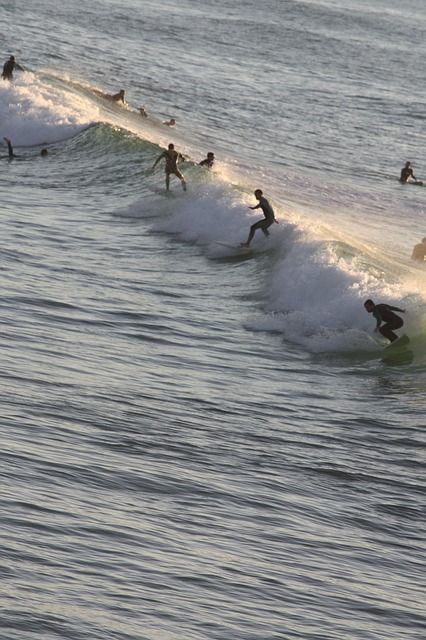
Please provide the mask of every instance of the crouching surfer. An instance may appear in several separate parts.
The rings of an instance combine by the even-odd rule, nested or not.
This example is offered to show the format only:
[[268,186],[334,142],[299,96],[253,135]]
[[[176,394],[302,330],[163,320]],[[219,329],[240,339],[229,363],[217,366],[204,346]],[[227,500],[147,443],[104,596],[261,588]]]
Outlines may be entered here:
[[368,313],[372,313],[376,321],[375,331],[379,331],[383,336],[392,342],[393,342],[399,338],[394,332],[396,330],[401,328],[404,323],[402,319],[393,312],[395,311],[402,313],[406,310],[383,303],[375,304],[372,299],[365,300],[364,307]]

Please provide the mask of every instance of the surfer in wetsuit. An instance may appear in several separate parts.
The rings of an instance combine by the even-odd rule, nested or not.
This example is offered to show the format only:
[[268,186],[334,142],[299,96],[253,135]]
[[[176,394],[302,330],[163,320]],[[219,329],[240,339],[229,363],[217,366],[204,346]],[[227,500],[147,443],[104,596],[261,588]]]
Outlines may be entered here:
[[114,94],[108,94],[96,89],[91,90],[98,96],[110,101],[115,102],[121,102],[124,104],[126,104],[124,96],[125,96],[125,90],[120,90],[118,93]]
[[6,137],[2,138],[4,139],[7,145],[8,149],[8,155],[9,159],[13,159],[13,158],[17,157],[14,153],[12,144],[10,139]]
[[214,153],[212,152],[208,152],[206,158],[202,160],[199,164],[199,166],[203,166],[208,168],[211,169],[214,163]]
[[[12,144],[10,139],[6,137],[4,137],[4,139],[7,145],[8,149],[8,157],[10,160],[14,158],[19,157],[14,152]],[[46,148],[42,148],[44,149],[41,149],[40,154],[42,157],[46,157],[48,155],[48,151]]]
[[261,229],[266,237],[268,237],[269,233],[268,229],[274,222],[278,224],[278,222],[275,217],[274,211],[268,200],[264,197],[261,189],[256,189],[254,192],[255,198],[259,201],[257,205],[248,208],[253,209],[261,208],[264,214],[264,219],[257,222],[251,225],[249,235],[247,241],[241,244],[242,247],[249,247],[252,239],[257,229]]
[[105,97],[110,100],[114,102],[123,102],[121,103],[125,104],[125,98],[124,100],[125,90],[121,90],[117,93],[112,95],[108,95],[108,93]]
[[5,63],[3,67],[2,76],[3,79],[11,81],[13,80],[13,72],[15,68],[21,71],[25,71],[25,69],[15,61],[15,58],[12,54],[9,59]]
[[181,180],[182,186],[184,191],[186,191],[186,183],[184,177],[177,167],[177,163],[179,159],[185,160],[184,159],[183,155],[177,152],[174,148],[174,144],[170,143],[168,146],[168,149],[161,153],[159,157],[156,160],[152,168],[154,170],[159,161],[164,158],[165,160],[165,172],[166,190],[169,190],[170,179],[170,175],[173,174],[177,176]]
[[[405,310],[383,303],[377,305],[370,299],[365,301],[364,306],[368,313],[372,313],[377,323],[374,331],[379,331],[383,336],[393,342],[399,338],[394,332],[394,330],[399,329],[403,326],[404,323],[402,319],[393,312],[396,311],[404,314]],[[382,327],[382,323],[385,323]]]
[[412,178],[411,182],[422,184],[414,175],[413,170],[411,166],[411,162],[407,161],[401,171],[400,179],[399,181],[403,184],[409,182],[409,178]]

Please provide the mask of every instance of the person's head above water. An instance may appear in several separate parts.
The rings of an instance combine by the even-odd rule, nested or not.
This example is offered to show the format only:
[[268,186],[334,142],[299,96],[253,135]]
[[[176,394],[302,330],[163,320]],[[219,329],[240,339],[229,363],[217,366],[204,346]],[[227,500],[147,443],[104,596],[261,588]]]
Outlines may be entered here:
[[371,313],[374,310],[375,306],[374,302],[370,299],[369,299],[364,302],[364,306],[367,311],[367,312]]
[[212,152],[208,152],[207,155],[207,159],[214,159],[214,153]]
[[43,157],[47,156],[48,154],[48,150],[45,148],[44,148],[40,151],[40,155]]
[[15,56],[13,55],[11,55],[9,59],[11,60],[9,61],[15,62]]
[[263,194],[263,191],[260,189],[256,189],[254,192],[254,194],[256,198],[260,198]]
[[410,161],[406,161],[405,166],[407,168],[409,168],[411,166],[411,162]]
[[168,145],[168,149],[170,150],[174,150],[174,145],[175,144],[171,143]]

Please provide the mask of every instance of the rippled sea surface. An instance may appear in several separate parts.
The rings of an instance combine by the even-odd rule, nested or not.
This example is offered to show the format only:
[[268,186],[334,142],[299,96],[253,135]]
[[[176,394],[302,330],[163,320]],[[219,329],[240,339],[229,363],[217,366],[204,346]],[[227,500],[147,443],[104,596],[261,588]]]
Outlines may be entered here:
[[[408,256],[424,233],[425,189],[399,186],[396,177],[408,157],[420,177],[426,178],[423,63],[426,14],[423,2],[316,0],[180,2],[90,0],[59,4],[52,0],[14,1],[0,5],[4,61],[12,52],[27,71],[0,85],[0,135],[13,138],[17,159],[1,158],[0,321],[1,384],[0,517],[0,638],[6,640],[422,640],[426,634],[425,597],[425,273]],[[386,358],[370,334],[375,322],[361,308],[367,294],[403,306],[413,347],[400,358]],[[236,249],[257,216],[252,190],[260,185],[271,198],[280,221],[268,241],[257,236],[251,254]],[[149,172],[153,162],[170,139],[185,153],[186,195],[173,178],[171,195],[163,191],[163,171]],[[121,110],[96,98],[91,89],[113,93],[125,87],[130,108]],[[196,165],[210,148],[217,154],[217,171],[210,174]],[[151,117],[144,123],[135,110],[144,103]],[[172,131],[160,123],[171,116],[178,120]],[[47,144],[49,157],[38,155]]]

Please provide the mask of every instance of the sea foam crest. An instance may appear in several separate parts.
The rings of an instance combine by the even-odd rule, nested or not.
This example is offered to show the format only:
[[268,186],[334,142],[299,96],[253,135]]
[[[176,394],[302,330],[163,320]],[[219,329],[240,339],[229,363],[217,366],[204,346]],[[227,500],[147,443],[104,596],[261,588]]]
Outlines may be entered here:
[[[311,351],[377,349],[378,345],[373,338],[374,318],[365,311],[363,303],[369,296],[378,301],[409,308],[413,311],[406,320],[406,328],[416,325],[423,298],[418,289],[402,281],[388,280],[383,272],[375,263],[375,258],[348,244],[317,235],[308,228],[292,223],[276,206],[276,212],[281,224],[270,226],[270,238],[265,238],[260,230],[256,233],[250,254],[252,258],[267,255],[271,258],[266,267],[264,262],[259,266],[264,276],[263,290],[259,294],[259,311],[246,324],[252,330],[280,332],[292,341],[304,344]],[[254,204],[248,195],[220,182],[190,186],[187,194],[182,193],[178,183],[170,196],[164,198],[165,205],[160,216],[152,220],[155,230],[178,235],[183,241],[201,245],[207,257],[215,259],[244,257],[239,251],[239,243],[246,239],[250,225],[262,216],[261,212],[248,210],[248,205]]]
[[16,72],[14,82],[0,81],[0,136],[10,138],[15,146],[30,146],[50,143],[66,139],[75,135],[92,123],[99,121],[99,110],[94,102],[86,98],[81,94],[44,81],[35,74],[30,72]]

